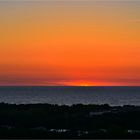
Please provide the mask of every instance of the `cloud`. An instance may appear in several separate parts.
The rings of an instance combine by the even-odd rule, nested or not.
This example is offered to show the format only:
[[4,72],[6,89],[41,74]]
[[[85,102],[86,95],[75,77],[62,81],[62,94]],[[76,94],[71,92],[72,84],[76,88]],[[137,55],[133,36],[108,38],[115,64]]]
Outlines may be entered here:
[[140,23],[140,19],[130,19],[132,20],[128,20],[128,22],[135,23]]

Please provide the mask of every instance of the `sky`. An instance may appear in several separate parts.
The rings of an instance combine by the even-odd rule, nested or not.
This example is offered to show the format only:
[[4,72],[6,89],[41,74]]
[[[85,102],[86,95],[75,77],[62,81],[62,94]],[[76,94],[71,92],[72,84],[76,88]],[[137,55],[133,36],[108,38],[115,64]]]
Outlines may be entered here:
[[31,86],[35,85],[42,86],[140,86],[140,1],[119,1],[112,0],[92,1],[93,0],[85,1],[76,0],[71,1],[65,0],[61,1],[59,0],[36,2],[32,0],[30,1],[9,1],[8,2],[0,1],[0,86]]

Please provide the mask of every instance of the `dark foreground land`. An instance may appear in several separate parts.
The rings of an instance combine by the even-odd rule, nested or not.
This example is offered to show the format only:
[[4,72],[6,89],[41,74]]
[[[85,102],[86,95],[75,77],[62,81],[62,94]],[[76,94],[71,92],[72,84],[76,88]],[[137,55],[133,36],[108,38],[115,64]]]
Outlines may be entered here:
[[84,105],[80,104],[69,106],[62,106],[46,104],[36,104],[20,105],[8,104],[0,103],[0,138],[62,138],[119,138],[140,138],[140,107],[133,106],[113,107],[106,104],[104,105]]

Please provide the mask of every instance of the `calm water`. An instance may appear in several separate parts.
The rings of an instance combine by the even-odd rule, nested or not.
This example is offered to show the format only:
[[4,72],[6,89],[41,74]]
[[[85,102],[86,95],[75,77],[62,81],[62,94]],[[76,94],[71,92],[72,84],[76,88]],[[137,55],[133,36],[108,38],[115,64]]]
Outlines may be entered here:
[[140,105],[140,87],[0,87],[0,102],[11,103],[21,104],[36,103],[41,103],[60,104],[66,104],[68,105],[80,103],[85,104],[103,104],[107,103],[111,105]]

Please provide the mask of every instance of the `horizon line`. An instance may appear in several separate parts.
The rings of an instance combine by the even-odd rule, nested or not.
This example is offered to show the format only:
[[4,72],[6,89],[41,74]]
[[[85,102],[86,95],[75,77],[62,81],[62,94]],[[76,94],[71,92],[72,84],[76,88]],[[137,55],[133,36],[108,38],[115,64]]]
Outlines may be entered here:
[[96,86],[92,85],[94,86],[89,85],[91,86],[87,86],[73,85],[74,86],[70,85],[0,85],[0,87],[140,87],[140,85],[109,85],[111,86],[107,85],[94,85]]

